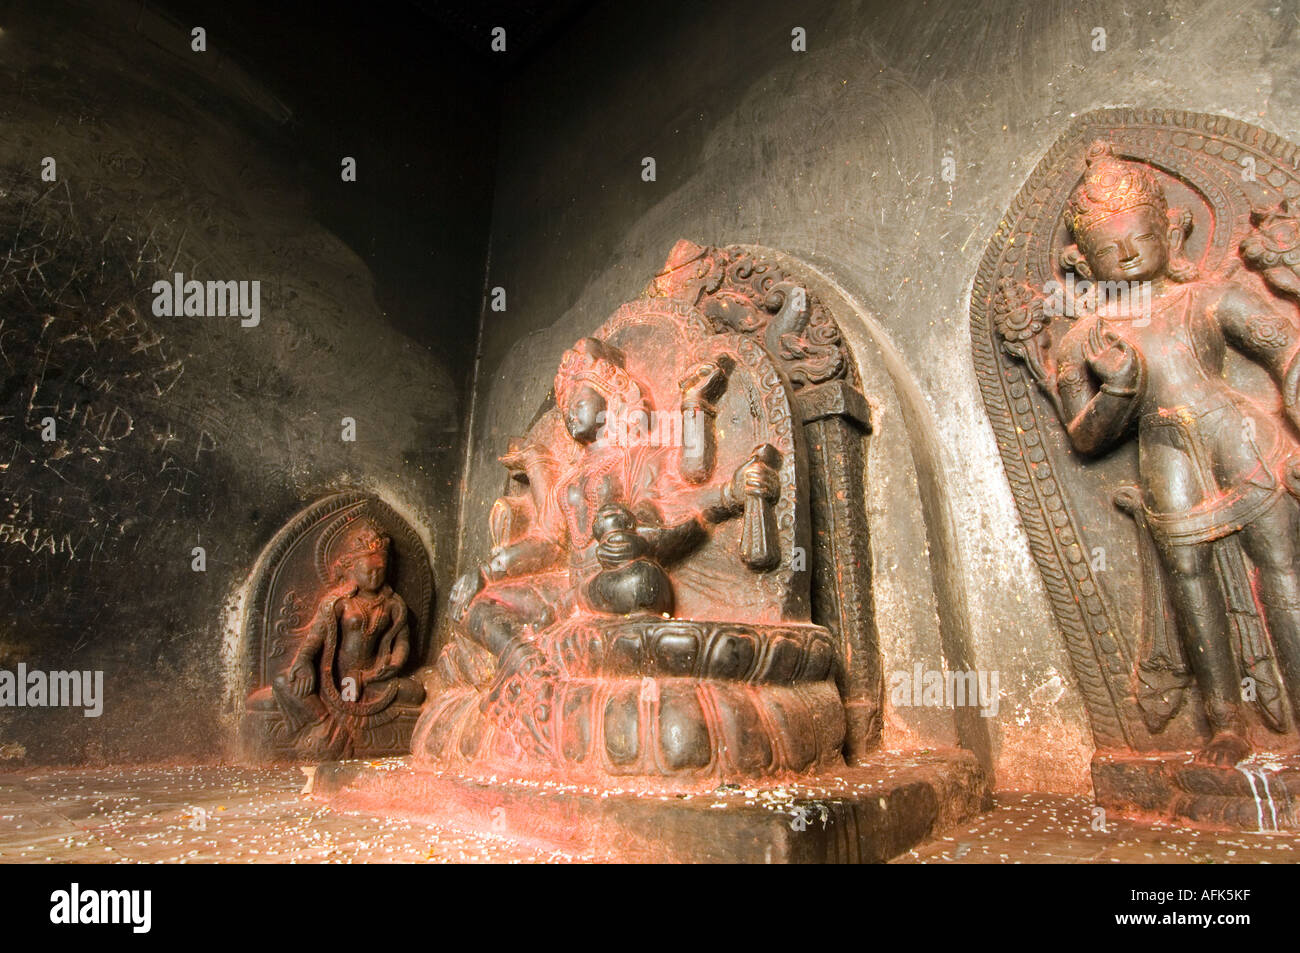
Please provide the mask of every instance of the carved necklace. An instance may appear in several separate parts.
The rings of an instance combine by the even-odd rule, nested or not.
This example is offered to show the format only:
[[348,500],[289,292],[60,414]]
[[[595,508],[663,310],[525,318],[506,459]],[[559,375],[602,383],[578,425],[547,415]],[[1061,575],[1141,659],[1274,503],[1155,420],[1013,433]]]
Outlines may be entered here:
[[385,615],[383,609],[387,594],[384,590],[380,590],[372,597],[365,597],[358,592],[349,598],[360,604],[361,612],[365,619],[364,635],[368,637],[378,632]]

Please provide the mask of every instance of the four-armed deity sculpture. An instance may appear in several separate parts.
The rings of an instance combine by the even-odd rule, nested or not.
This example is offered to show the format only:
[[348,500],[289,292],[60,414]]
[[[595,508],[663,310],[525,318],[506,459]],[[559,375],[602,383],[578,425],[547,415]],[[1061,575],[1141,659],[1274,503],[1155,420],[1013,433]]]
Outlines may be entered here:
[[[856,363],[828,309],[826,284],[812,287],[774,252],[681,242],[643,292],[562,353],[549,395],[523,436],[502,440],[502,493],[482,500],[488,541],[467,540],[467,559],[446,603],[447,634],[433,668],[405,764],[351,762],[326,764],[312,776],[316,795],[355,809],[392,811],[514,834],[616,860],[883,860],[987,805],[988,778],[972,752],[945,749],[906,754],[881,751],[883,682],[872,595],[863,478],[870,414]],[[296,654],[267,691],[304,726],[320,708],[300,702],[305,672],[337,619],[371,620],[378,577],[363,563],[326,592]]]
[[[813,771],[841,763],[846,711],[838,690],[835,635],[811,620],[808,477],[796,385],[763,344],[784,334],[803,384],[845,384],[850,367],[806,291],[740,253],[702,248],[683,242],[644,297],[619,309],[598,331],[565,352],[554,381],[554,404],[501,459],[512,478],[489,516],[493,547],[483,564],[461,577],[451,594],[452,639],[439,660],[436,693],[417,727],[412,749],[418,762],[469,770],[577,777],[637,775],[701,781]],[[704,300],[726,282],[731,293]]]

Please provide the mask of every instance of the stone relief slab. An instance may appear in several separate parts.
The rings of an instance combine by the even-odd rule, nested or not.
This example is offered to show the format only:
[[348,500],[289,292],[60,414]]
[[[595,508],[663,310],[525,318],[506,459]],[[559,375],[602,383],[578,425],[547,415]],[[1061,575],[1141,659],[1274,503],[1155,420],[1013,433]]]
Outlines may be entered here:
[[245,632],[245,660],[251,685],[241,727],[241,749],[252,760],[313,760],[405,754],[425,690],[414,674],[428,649],[433,593],[432,574],[423,544],[412,528],[383,500],[353,491],[324,497],[297,515],[269,544],[255,568]]
[[974,365],[1020,515],[1070,655],[1104,762],[1115,752],[1196,752],[1196,765],[1232,771],[1227,783],[1190,782],[1222,807],[1254,784],[1235,767],[1259,751],[1290,750],[1300,692],[1300,390],[1300,226],[1298,146],[1249,124],[1222,117],[1181,112],[1125,109],[1094,112],[1078,118],[1035,169],[992,238],[971,292]]

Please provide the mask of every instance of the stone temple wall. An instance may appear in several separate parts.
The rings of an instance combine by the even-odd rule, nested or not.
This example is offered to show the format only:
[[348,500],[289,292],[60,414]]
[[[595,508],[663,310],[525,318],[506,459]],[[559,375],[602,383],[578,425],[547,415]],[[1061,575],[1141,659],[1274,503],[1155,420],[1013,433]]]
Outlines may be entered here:
[[[522,432],[551,383],[534,369],[553,365],[565,347],[640,289],[679,237],[710,244],[752,243],[778,249],[833,279],[861,307],[861,319],[841,322],[860,348],[884,348],[896,366],[895,393],[880,391],[866,487],[873,523],[876,596],[886,673],[945,668],[955,650],[965,654],[960,667],[999,672],[1001,699],[996,716],[955,727],[952,711],[890,706],[885,746],[914,747],[960,740],[985,754],[1001,788],[1086,791],[1092,739],[1072,671],[1019,523],[971,365],[968,300],[980,257],[1014,195],[1074,113],[1122,105],[1197,110],[1246,120],[1294,140],[1300,132],[1293,2],[1159,2],[1139,9],[1116,2],[1056,3],[953,0],[906,7],[884,2],[731,5],[658,5],[655,15],[621,4],[593,10],[507,89],[488,284],[508,289],[508,310],[487,315],[472,424],[466,512],[482,512],[499,488],[502,472],[494,459],[506,435]],[[460,565],[482,558],[484,522],[466,521]],[[806,30],[807,52],[791,50],[793,28]],[[655,159],[655,181],[642,179],[646,157]]]
[[[870,521],[876,624],[887,676],[956,668],[998,674],[998,707],[986,717],[886,699],[885,747],[914,750],[960,744],[977,752],[1002,788],[1086,791],[1092,739],[1080,692],[1019,520],[971,365],[970,292],[985,247],[1030,171],[1077,114],[1112,106],[1183,109],[1228,116],[1300,141],[1296,0],[1161,0],[1138,9],[1112,0],[878,2],[593,4],[552,42],[502,70],[464,67],[446,45],[364,54],[389,71],[337,69],[349,53],[264,37],[253,62],[226,55],[215,29],[210,53],[191,53],[187,26],[138,3],[0,3],[0,339],[0,601],[0,668],[103,671],[105,708],[93,721],[77,710],[0,710],[0,765],[218,758],[230,750],[239,702],[239,622],[248,574],[261,548],[306,502],[344,488],[379,494],[419,530],[430,555],[439,614],[454,578],[486,555],[488,508],[504,483],[497,457],[545,403],[560,354],[643,288],[677,240],[770,249],[829,297],[862,372],[874,422],[863,489]],[[179,273],[192,280],[260,281],[260,321],[154,314],[152,282]],[[358,182],[341,182],[340,158],[358,158]],[[489,308],[482,292],[504,289],[505,310]],[[356,441],[343,440],[344,417],[356,421]]]

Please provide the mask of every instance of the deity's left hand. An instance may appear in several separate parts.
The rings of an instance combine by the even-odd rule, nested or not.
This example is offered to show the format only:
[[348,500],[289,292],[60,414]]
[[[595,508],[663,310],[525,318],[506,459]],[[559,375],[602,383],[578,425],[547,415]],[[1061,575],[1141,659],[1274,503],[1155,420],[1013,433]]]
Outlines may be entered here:
[[461,621],[469,604],[472,600],[484,586],[484,575],[481,570],[475,569],[462,575],[453,586],[450,595],[450,614],[453,622]]
[[780,474],[776,469],[761,460],[751,459],[737,468],[733,477],[731,488],[732,495],[737,501],[742,500],[747,496],[757,496],[769,501],[776,500],[780,492]]
[[721,396],[725,389],[729,364],[727,360],[720,358],[695,364],[679,382],[683,406],[698,407],[708,407]]

